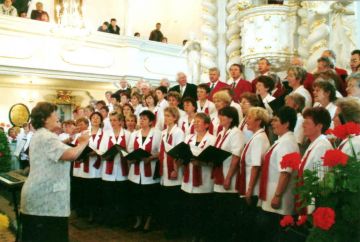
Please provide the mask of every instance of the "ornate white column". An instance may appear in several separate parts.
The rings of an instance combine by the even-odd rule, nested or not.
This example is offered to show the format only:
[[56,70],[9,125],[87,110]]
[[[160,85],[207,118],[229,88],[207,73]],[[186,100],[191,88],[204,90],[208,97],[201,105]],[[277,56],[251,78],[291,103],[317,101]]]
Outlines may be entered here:
[[304,6],[298,10],[298,16],[300,17],[300,21],[297,32],[299,36],[298,45],[298,54],[304,62],[305,66],[306,65],[308,57],[309,57],[309,49],[308,38],[307,38],[309,34],[308,15],[306,5]]
[[217,17],[218,27],[217,25],[218,37],[217,46],[218,52],[217,67],[219,68],[221,75],[220,79],[226,81],[227,73],[227,52],[226,54],[227,38],[226,34],[227,32],[227,22],[226,24],[227,16],[227,11],[226,9],[228,0],[217,0]]
[[238,8],[238,4],[239,0],[230,0],[227,5],[226,7],[228,14],[227,21],[228,29],[226,35],[228,42],[228,47],[227,45],[226,52],[228,57],[227,66],[227,71],[231,65],[235,63],[240,63],[241,57],[240,58],[241,50],[240,27],[237,21],[237,15],[239,11]]
[[201,52],[201,82],[208,82],[208,69],[217,66],[217,36],[218,38],[217,31],[217,4],[216,0],[202,0],[202,12],[201,14],[202,22],[201,33],[202,31]]
[[309,29],[309,34],[307,37],[307,45],[309,49],[309,55],[307,59],[308,61],[306,65],[307,70],[314,70],[317,64],[317,60],[321,55],[324,50],[328,48],[329,42],[329,37],[330,29],[328,25],[328,19],[330,11],[330,2],[312,1],[305,1],[300,4],[307,10],[307,18]]

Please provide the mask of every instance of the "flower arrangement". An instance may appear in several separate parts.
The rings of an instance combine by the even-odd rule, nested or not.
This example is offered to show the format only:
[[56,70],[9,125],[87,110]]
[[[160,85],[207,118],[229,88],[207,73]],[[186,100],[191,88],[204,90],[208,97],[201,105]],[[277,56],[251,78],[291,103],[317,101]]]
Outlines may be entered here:
[[[294,226],[308,227],[308,231],[307,242],[344,242],[359,241],[360,235],[360,161],[357,157],[352,141],[353,136],[360,134],[360,125],[351,122],[327,131],[328,134],[332,134],[342,140],[347,139],[351,147],[351,155],[345,154],[339,149],[328,150],[322,158],[323,162],[322,165],[313,171],[305,170],[302,177],[298,181],[298,185],[295,191],[298,198],[299,210],[311,205],[316,207],[314,211],[311,215],[302,215],[298,217],[296,222],[293,216],[284,216],[279,226],[292,228]],[[301,161],[299,154],[294,153],[283,157],[281,164],[282,167],[290,167],[298,171]],[[325,175],[320,179],[318,175],[320,169]]]
[[10,224],[9,218],[5,215],[0,213],[0,230],[4,229],[8,229]]

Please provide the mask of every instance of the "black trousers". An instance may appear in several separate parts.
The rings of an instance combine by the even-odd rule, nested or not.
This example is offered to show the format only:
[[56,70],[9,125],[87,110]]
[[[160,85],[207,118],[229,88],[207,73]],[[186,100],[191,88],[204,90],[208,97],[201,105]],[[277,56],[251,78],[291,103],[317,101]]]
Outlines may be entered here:
[[184,207],[183,200],[184,196],[179,186],[161,186],[161,200],[160,204],[161,208],[161,219],[164,227],[167,232],[174,233],[182,233],[184,230]]
[[238,206],[240,210],[241,214],[240,215],[241,219],[237,222],[238,228],[237,226],[238,231],[237,238],[241,239],[241,241],[248,242],[259,242],[261,237],[257,224],[257,220],[259,217],[260,208],[256,206],[258,202],[258,197],[253,196],[251,200],[251,204],[248,204],[245,199],[246,198],[240,198],[238,202]]
[[21,222],[22,226],[21,241],[24,242],[68,242],[68,217],[63,217],[37,216],[31,215],[21,214]]
[[184,207],[185,205],[184,220],[185,220],[184,224],[187,235],[193,237],[202,238],[206,237],[206,235],[210,233],[210,224],[211,226],[210,220],[212,212],[211,202],[213,198],[213,193],[198,194],[190,193],[183,192],[184,196]]
[[214,193],[213,206],[213,211],[211,221],[211,229],[210,238],[208,238],[208,241],[232,241],[237,232],[238,226],[240,219],[240,214],[241,210],[238,205],[239,203],[239,197],[238,193]]
[[110,224],[115,224],[119,222],[126,222],[128,219],[130,214],[129,203],[130,198],[129,193],[129,181],[127,180],[125,181],[102,181],[102,190],[103,198],[102,200],[104,213],[103,214],[106,223],[112,225]]
[[81,212],[82,213],[86,214],[93,213],[97,213],[100,207],[101,208],[102,207],[101,200],[102,195],[101,184],[101,178],[82,178],[80,181],[80,187],[82,192],[82,196],[80,197],[79,198],[79,204]]
[[134,216],[148,216],[157,215],[158,210],[159,206],[159,195],[160,187],[159,183],[153,184],[139,184],[130,182],[130,192],[131,196],[130,200],[131,202],[130,206],[131,210],[131,214]]

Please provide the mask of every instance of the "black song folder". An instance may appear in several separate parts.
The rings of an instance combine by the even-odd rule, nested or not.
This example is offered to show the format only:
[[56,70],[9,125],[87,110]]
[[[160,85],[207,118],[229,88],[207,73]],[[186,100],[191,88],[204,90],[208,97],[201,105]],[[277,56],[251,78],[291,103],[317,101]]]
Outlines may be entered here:
[[143,149],[139,148],[128,154],[123,158],[126,158],[128,160],[134,160],[138,162],[144,160],[142,159],[147,158],[151,156],[151,153],[148,152]]
[[116,155],[118,154],[122,157],[126,156],[128,154],[126,150],[122,147],[119,145],[117,144],[113,146],[103,154],[101,155],[104,160],[113,160]]
[[217,166],[221,165],[223,161],[231,155],[233,155],[231,153],[215,147],[213,146],[209,146],[204,150],[197,156],[194,156],[191,150],[189,145],[183,142],[177,145],[168,152],[167,153],[175,159],[181,159],[185,165],[189,163],[191,159],[193,159],[201,161],[206,163],[213,162],[215,166]]

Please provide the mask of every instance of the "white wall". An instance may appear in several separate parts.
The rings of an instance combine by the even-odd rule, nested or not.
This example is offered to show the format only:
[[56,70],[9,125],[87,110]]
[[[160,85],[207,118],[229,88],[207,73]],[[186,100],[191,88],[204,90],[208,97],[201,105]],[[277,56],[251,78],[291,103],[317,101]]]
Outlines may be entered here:
[[[189,33],[194,32],[200,39],[200,32],[201,20],[200,16],[201,10],[201,0],[114,0],[98,1],[96,0],[83,0],[85,9],[85,17],[90,25],[94,30],[105,21],[110,21],[111,18],[116,18],[121,29],[122,34],[140,32],[142,38],[148,39],[150,32],[154,29],[157,22],[162,22],[162,31],[165,36],[168,37],[169,43],[177,44],[181,45],[183,39],[189,38]],[[131,22],[125,20],[126,15]],[[127,28],[126,24],[131,29],[127,30]]]

